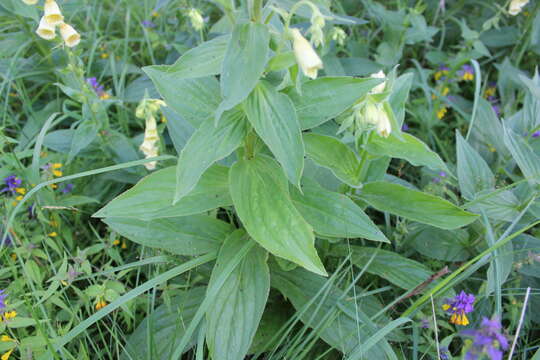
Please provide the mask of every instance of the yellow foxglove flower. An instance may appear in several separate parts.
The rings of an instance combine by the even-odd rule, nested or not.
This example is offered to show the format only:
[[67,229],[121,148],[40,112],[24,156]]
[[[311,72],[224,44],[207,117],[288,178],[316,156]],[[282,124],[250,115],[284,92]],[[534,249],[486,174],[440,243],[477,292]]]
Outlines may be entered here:
[[9,359],[11,355],[14,350],[15,349],[12,349],[8,351],[2,355],[0,359],[3,360],[7,360]]
[[54,0],[47,0],[45,1],[44,10],[44,17],[47,22],[51,25],[53,26],[60,25],[63,21],[64,18],[58,5]]
[[79,33],[71,26],[70,25],[65,23],[61,23],[59,27],[60,27],[60,32],[65,43],[68,47],[73,47],[79,44],[80,42],[81,37]]
[[302,35],[298,29],[290,29],[293,37],[293,48],[296,59],[297,62],[304,75],[313,79],[317,78],[318,70],[323,68],[323,63],[311,45]]
[[388,137],[392,130],[390,121],[386,112],[380,104],[376,104],[371,102],[368,102],[365,107],[364,115],[365,117],[365,121],[369,124],[375,125],[375,128],[378,134],[383,137]]
[[515,16],[519,14],[522,10],[523,7],[529,3],[529,0],[512,0],[509,6],[508,12],[510,15]]
[[46,40],[51,40],[55,38],[56,37],[55,26],[48,23],[44,16],[43,16],[40,21],[38,28],[36,32],[40,37]]
[[379,119],[376,128],[377,133],[381,136],[386,138],[390,135],[391,131],[392,130],[390,121],[386,113],[382,108],[379,112]]
[[[376,94],[381,93],[385,90],[386,81],[384,81],[384,82],[374,87],[371,91],[372,94]],[[385,74],[382,70],[378,72],[371,75],[372,78],[378,78],[383,79],[387,76]]]
[[[156,143],[159,139],[155,118],[153,116],[149,116],[146,120],[145,134],[143,143],[140,145],[139,149],[144,153],[146,158],[158,156],[158,149]],[[155,169],[157,162],[153,161],[152,162],[146,163],[145,166],[149,171]]]
[[37,0],[22,0],[25,4],[30,5],[34,5],[39,1]]
[[204,20],[200,12],[196,9],[193,8],[189,10],[188,15],[190,19],[192,27],[197,31],[199,31],[203,29],[204,25]]

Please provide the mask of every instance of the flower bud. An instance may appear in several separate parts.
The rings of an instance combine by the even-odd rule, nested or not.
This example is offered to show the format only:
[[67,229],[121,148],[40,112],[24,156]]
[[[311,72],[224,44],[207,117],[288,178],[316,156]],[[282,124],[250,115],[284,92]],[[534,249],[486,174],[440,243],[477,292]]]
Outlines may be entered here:
[[[143,142],[140,146],[139,149],[144,153],[146,158],[154,157],[158,155],[158,149],[156,143],[159,139],[157,128],[156,120],[152,115],[146,118],[145,134]],[[148,170],[153,170],[156,166],[156,161],[151,161],[153,162],[146,163],[145,166]]]
[[44,7],[44,17],[49,24],[55,26],[61,24],[64,18],[57,3],[53,0],[46,0]]
[[332,40],[336,41],[339,45],[343,46],[347,35],[344,30],[339,27],[335,27],[332,29],[332,33],[331,36]]
[[296,59],[297,62],[304,75],[313,79],[317,78],[318,70],[323,68],[323,64],[321,60],[311,45],[302,35],[298,29],[290,29],[293,37],[293,48]]
[[513,16],[515,16],[519,14],[521,12],[523,7],[529,3],[529,0],[512,0],[509,6],[509,8],[508,13]]
[[55,38],[56,36],[55,30],[55,26],[49,24],[46,20],[44,16],[43,16],[40,21],[38,28],[36,32],[40,37],[46,40],[51,40]]
[[[386,81],[384,81],[384,82],[374,87],[371,91],[372,94],[376,94],[381,93],[385,90]],[[381,79],[386,77],[383,71],[382,70],[378,72],[371,75],[371,78],[381,78]]]
[[193,8],[189,10],[188,15],[190,19],[192,27],[197,31],[201,31],[204,26],[204,20],[200,12],[196,9]]
[[30,5],[34,5],[39,1],[37,0],[22,0],[25,4]]
[[61,24],[60,25],[60,32],[63,39],[65,43],[68,47],[73,47],[79,44],[80,42],[81,37],[79,33],[71,26],[69,24],[63,23]]

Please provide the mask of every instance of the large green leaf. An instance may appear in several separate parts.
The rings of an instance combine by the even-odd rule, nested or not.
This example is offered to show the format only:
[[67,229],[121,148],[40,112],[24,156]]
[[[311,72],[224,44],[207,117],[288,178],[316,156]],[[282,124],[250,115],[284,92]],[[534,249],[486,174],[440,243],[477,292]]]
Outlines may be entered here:
[[301,132],[298,122],[295,109],[289,98],[285,95],[278,92],[267,82],[261,81],[249,96],[245,104],[245,109],[248,119],[258,134],[270,149],[278,161],[282,166],[290,182],[298,187],[304,166],[304,149]]
[[504,135],[504,141],[511,154],[525,177],[530,184],[540,184],[540,156],[536,154],[529,144],[520,136],[514,133],[511,129],[505,128]]
[[495,179],[488,165],[482,157],[476,151],[473,147],[472,148],[457,130],[456,135],[457,169],[458,177],[461,192],[464,197],[470,200],[474,198],[476,194],[483,190],[493,189],[495,185]]
[[438,154],[429,149],[427,145],[417,138],[407,133],[401,134],[403,141],[393,135],[387,138],[381,137],[375,134],[367,144],[365,147],[368,152],[374,155],[383,156],[387,156],[406,160],[416,166],[426,166],[434,170],[448,170],[445,164],[441,159]]
[[[291,301],[302,322],[313,329],[315,333],[327,343],[343,353],[348,354],[360,343],[366,340],[377,331],[378,327],[368,317],[378,311],[376,310],[371,314],[366,314],[370,307],[366,298],[354,299],[346,294],[334,283],[335,279],[328,279],[301,269],[297,269],[290,271],[283,271],[273,267],[271,275],[272,287],[277,288],[285,297]],[[397,359],[386,339],[382,339],[375,348],[369,351],[369,359],[377,360],[390,359]],[[387,322],[384,315],[377,320]]]
[[[201,287],[196,287],[172,298],[169,303],[162,304],[145,318],[128,338],[121,359],[124,360],[146,360],[150,359],[159,360],[170,360],[176,346],[180,341],[188,324],[190,323],[205,295],[205,288]],[[186,350],[192,347],[195,342],[192,338],[190,345]]]
[[468,240],[468,232],[464,229],[455,229],[451,231],[420,224],[416,224],[410,231],[405,241],[407,244],[423,255],[429,257],[440,260],[457,262],[466,260],[471,256],[467,250]]
[[222,242],[229,234],[233,228],[230,224],[205,215],[188,216],[158,219],[154,220],[143,220],[132,218],[106,218],[102,220],[115,231],[129,239],[142,245],[165,250],[175,254],[186,255],[198,255],[217,250]]
[[177,76],[173,73],[169,73],[167,69],[162,66],[151,66],[142,68],[151,79],[159,93],[170,107],[178,114],[197,129],[204,120],[214,117],[214,114],[221,100],[219,84],[215,77],[211,76],[198,78],[186,79],[182,75]]
[[287,179],[276,161],[265,156],[261,155],[248,160],[243,159],[234,164],[230,172],[230,192],[238,215],[252,238],[273,254],[296,263],[313,272],[326,275],[325,270],[314,246],[314,236],[312,228],[303,218],[295,207],[289,195]]
[[137,185],[118,196],[92,216],[96,217],[114,217],[135,218],[146,220],[169,217],[183,216],[197,214],[220,207],[233,205],[229,194],[228,179],[229,168],[215,164],[202,175],[199,182],[191,192],[173,206],[172,201],[176,186],[176,167],[172,166],[155,172],[142,179]]
[[364,238],[376,241],[388,242],[387,238],[363,211],[360,207],[349,198],[341,194],[327,190],[314,181],[305,178],[301,189],[303,193],[295,189],[291,189],[291,196],[296,207],[309,224],[313,226],[315,232],[321,235],[331,237],[358,238]]
[[248,131],[248,123],[245,118],[245,114],[239,110],[230,110],[225,113],[219,124],[215,125],[213,119],[208,119],[197,129],[183,149],[178,160],[176,176],[177,178],[176,189],[174,197],[174,203],[176,203],[193,190],[203,173],[215,162],[227,156],[241,144]]
[[315,127],[337,116],[350,107],[363,96],[367,94],[371,89],[382,82],[382,79],[368,78],[338,77],[326,77],[308,81],[302,85],[301,94],[292,89],[288,93],[294,104],[297,112],[301,128],[308,129]]
[[455,229],[466,225],[476,220],[478,216],[465,211],[454,205],[448,201],[433,195],[410,189],[401,185],[385,182],[372,182],[365,185],[359,194],[362,199],[375,208],[381,211],[388,212],[409,219],[444,229]]
[[[407,258],[394,252],[371,247],[338,245],[332,251],[333,255],[345,256],[352,253],[351,261],[356,265],[368,272],[381,277],[401,288],[408,290],[412,289],[429,278],[432,273],[426,266],[416,261]],[[369,263],[369,266],[365,266]]]
[[333,137],[312,133],[308,133],[303,135],[304,142],[307,155],[319,165],[331,170],[337,178],[351,186],[356,187],[360,186],[360,175],[359,173],[360,163],[354,151],[337,139]]
[[[254,246],[234,269],[220,288],[206,314],[207,321],[206,338],[211,358],[215,360],[243,360],[248,352],[265,308],[270,288],[269,270],[266,261],[269,254],[259,246]],[[209,289],[213,286],[215,279],[242,248],[247,241],[252,241],[243,230],[238,230],[225,241],[221,249],[209,283]]]
[[170,74],[174,75],[175,79],[186,78],[194,78],[212,75],[216,75],[220,73],[222,68],[222,64],[230,37],[230,35],[224,35],[215,38],[189,50],[183,55],[172,65],[155,66],[152,68],[164,71]]
[[221,77],[221,93],[223,100],[216,112],[215,116],[216,122],[220,119],[224,111],[231,109],[245,99],[255,87],[265,69],[268,58],[270,36],[266,25],[253,23],[238,24],[235,26],[225,54],[222,66]]

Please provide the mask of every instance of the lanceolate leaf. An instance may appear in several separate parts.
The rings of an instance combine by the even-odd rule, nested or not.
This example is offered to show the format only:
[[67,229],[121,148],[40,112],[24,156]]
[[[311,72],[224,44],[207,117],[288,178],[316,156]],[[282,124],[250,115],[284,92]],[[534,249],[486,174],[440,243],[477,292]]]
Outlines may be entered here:
[[174,205],[170,204],[176,187],[176,167],[172,166],[155,172],[142,179],[137,185],[115,198],[103,208],[92,216],[97,217],[115,217],[136,218],[144,220],[191,215],[200,213],[220,207],[233,205],[229,194],[228,179],[228,168],[214,163],[202,176],[199,182],[191,192]]
[[296,107],[301,129],[309,129],[315,127],[337,116],[354,104],[358,100],[369,92],[374,87],[382,82],[382,79],[368,78],[338,77],[325,77],[303,83],[300,94],[293,89],[287,92]]
[[351,262],[368,272],[377,275],[402,288],[408,290],[413,288],[429,278],[431,271],[425,266],[420,263],[405,257],[394,252],[371,247],[350,246],[337,245],[333,251],[334,255],[345,256],[352,252]]
[[129,239],[142,245],[165,250],[175,254],[186,255],[198,255],[213,251],[218,249],[221,243],[229,234],[233,229],[232,225],[205,215],[195,215],[191,216],[167,218],[145,221],[132,218],[107,218],[102,220],[115,231]]
[[215,77],[211,76],[191,79],[186,79],[181,76],[177,76],[173,73],[168,73],[167,69],[160,66],[144,67],[144,70],[153,82],[156,88],[167,104],[184,119],[197,129],[204,120],[214,117],[214,114],[221,100],[219,84]]
[[376,155],[404,159],[416,166],[426,166],[434,170],[448,170],[445,164],[441,159],[438,154],[429,149],[427,145],[417,138],[407,133],[401,134],[403,141],[392,135],[388,138],[384,138],[377,135],[373,136],[366,146],[366,150],[370,153]]
[[301,216],[289,196],[287,180],[281,168],[273,159],[261,155],[249,160],[243,159],[234,164],[230,172],[230,191],[238,215],[251,237],[274,255],[281,257],[296,263],[313,272],[327,275],[314,247],[314,236],[312,228]]
[[313,133],[308,133],[303,135],[304,142],[307,155],[315,161],[319,165],[327,168],[331,170],[337,178],[351,186],[356,187],[360,186],[360,175],[359,173],[360,163],[352,149],[337,139],[332,137]]
[[293,104],[287,96],[278,92],[267,82],[261,81],[249,96],[245,104],[245,109],[248,119],[258,134],[270,149],[278,161],[282,166],[290,182],[295,186],[299,186],[300,179],[304,165],[304,149],[301,132],[295,110]]
[[[269,270],[266,261],[269,254],[259,246],[254,246],[246,255],[229,276],[219,290],[207,312],[207,322],[206,339],[212,360],[243,360],[248,352],[265,308],[270,288]],[[240,230],[228,237],[222,246],[208,286],[212,287],[215,277],[221,273],[228,263],[247,241],[251,241],[244,231]]]
[[536,154],[529,144],[522,138],[516,135],[511,129],[505,128],[504,135],[504,142],[515,160],[526,179],[532,184],[540,184],[540,156]]
[[213,119],[208,119],[200,126],[190,139],[179,156],[176,175],[177,179],[174,203],[176,203],[193,190],[204,171],[215,162],[227,156],[239,146],[242,142],[247,133],[248,125],[243,112],[238,110],[232,110],[225,113],[219,124],[215,125]]
[[334,192],[325,189],[314,181],[309,179],[304,179],[302,190],[303,194],[299,191],[295,189],[291,189],[291,194],[294,204],[309,224],[313,226],[315,232],[321,235],[331,237],[358,238],[364,238],[376,241],[389,242],[380,230],[363,211],[363,210],[350,199],[344,195]]
[[468,144],[458,131],[456,133],[457,170],[459,183],[461,192],[464,197],[470,200],[474,198],[477,193],[484,190],[493,189],[495,185],[495,178],[488,165],[485,161],[476,151],[473,147]]
[[[146,317],[129,337],[122,355],[121,360],[145,360],[149,359],[162,360],[170,360],[176,346],[180,341],[185,331],[186,325],[190,323],[197,310],[204,298],[205,294],[205,288],[201,287],[196,287],[188,291],[182,292],[180,295],[173,297],[169,303],[161,305]],[[190,348],[194,345],[193,338],[186,350]]]
[[236,25],[233,31],[232,36],[228,44],[223,62],[221,74],[221,92],[223,100],[216,112],[215,116],[216,122],[220,119],[224,111],[231,109],[244,100],[254,88],[259,80],[265,69],[268,58],[269,43],[270,37],[267,26],[250,22]]
[[476,220],[478,216],[463,210],[444,199],[399,185],[386,182],[373,182],[364,185],[360,193],[361,199],[380,211],[388,212],[409,219],[444,229],[454,229],[467,225]]

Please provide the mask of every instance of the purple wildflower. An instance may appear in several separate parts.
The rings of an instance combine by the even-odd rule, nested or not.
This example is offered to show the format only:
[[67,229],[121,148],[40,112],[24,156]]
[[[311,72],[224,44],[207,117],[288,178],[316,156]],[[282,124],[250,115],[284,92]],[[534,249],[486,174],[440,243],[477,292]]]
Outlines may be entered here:
[[69,183],[65,185],[60,191],[65,194],[66,194],[72,191],[74,187],[74,185],[70,183]]
[[466,64],[462,66],[461,70],[458,71],[458,74],[460,78],[466,81],[469,81],[474,79],[474,68],[470,65]]
[[3,312],[6,307],[5,300],[7,298],[7,294],[5,294],[4,290],[0,290],[0,312]]
[[411,128],[407,125],[409,124],[403,123],[402,127],[401,128],[402,131],[407,131]]
[[32,204],[27,208],[28,216],[29,219],[32,220],[36,218],[35,204]]
[[491,319],[484,317],[481,323],[481,328],[477,330],[467,330],[462,332],[463,335],[473,337],[473,341],[472,348],[467,353],[465,357],[466,360],[477,360],[481,354],[485,353],[492,360],[502,360],[503,356],[503,350],[508,350],[508,341],[505,336],[501,332],[502,326],[499,319],[495,317]]
[[475,300],[474,294],[468,294],[461,290],[461,293],[457,295],[452,299],[448,299],[443,306],[443,310],[444,310],[451,314],[450,322],[454,324],[461,325],[468,325],[469,321],[466,314],[472,312],[474,308],[473,304]]
[[156,27],[156,24],[149,20],[143,20],[141,23],[141,25],[145,28],[152,28]]
[[536,138],[540,137],[540,130],[536,131],[532,134],[533,139],[534,138]]
[[4,184],[6,185],[0,192],[0,193],[9,192],[13,195],[14,194],[16,193],[16,188],[20,187],[21,183],[22,185],[22,180],[15,176],[15,175],[11,175],[4,178]]
[[448,174],[444,171],[441,171],[437,174],[441,177],[446,177],[447,175]]
[[493,111],[496,113],[497,117],[500,117],[501,113],[501,110],[500,105],[496,104],[493,104],[492,107]]
[[427,319],[422,319],[421,322],[420,327],[424,329],[428,329],[430,326],[430,321]]
[[438,350],[440,350],[440,359],[443,360],[448,360],[449,358],[448,353],[449,355],[449,351],[448,347],[442,347]]
[[[5,247],[12,247],[13,245],[13,241],[9,233],[8,233],[4,239],[2,240],[4,241],[0,240],[0,244]],[[0,228],[0,235],[3,234],[4,230]]]
[[96,77],[90,77],[92,78],[87,78],[86,81],[93,89],[100,99],[107,99],[111,96],[104,90],[104,85],[99,84]]
[[444,65],[440,65],[437,71],[434,75],[435,80],[438,81],[440,80],[445,81],[447,78],[448,73],[449,75],[450,70],[451,69],[447,66],[443,64]]

